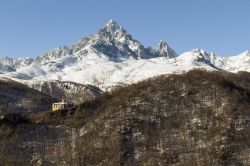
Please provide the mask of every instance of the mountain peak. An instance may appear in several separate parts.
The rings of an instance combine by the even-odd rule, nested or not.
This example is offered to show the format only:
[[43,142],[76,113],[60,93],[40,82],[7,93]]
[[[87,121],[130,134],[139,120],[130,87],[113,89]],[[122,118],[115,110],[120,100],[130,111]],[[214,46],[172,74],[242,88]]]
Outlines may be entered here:
[[161,39],[157,46],[160,47],[168,47],[168,46],[167,42],[166,42],[162,40]]
[[106,26],[114,25],[118,25],[117,22],[112,19],[110,19],[106,24]]
[[4,57],[0,57],[0,64],[5,65],[12,66],[14,62],[14,58],[11,58],[7,56],[2,56]]
[[198,53],[205,54],[207,52],[205,50],[197,48],[194,49],[190,51],[194,53]]
[[169,57],[167,58],[172,58],[177,56],[177,53],[171,48],[169,46],[166,41],[161,40],[158,44],[156,49],[160,52],[160,56]]
[[111,19],[105,24],[105,26],[98,31],[96,35],[102,38],[105,37],[110,36],[108,37],[112,37],[115,33],[123,34],[127,32],[122,28],[122,27],[118,25],[118,23]]
[[106,23],[105,28],[109,29],[107,30],[112,30],[121,29],[121,28],[117,22],[112,19],[111,19]]
[[0,57],[0,64],[5,66],[9,66],[13,68],[19,68],[24,67],[29,65],[34,61],[33,59],[28,57],[24,57],[16,59],[17,58],[11,58],[7,56],[2,56],[4,57]]
[[248,55],[250,56],[250,50],[247,50],[245,51],[241,54]]

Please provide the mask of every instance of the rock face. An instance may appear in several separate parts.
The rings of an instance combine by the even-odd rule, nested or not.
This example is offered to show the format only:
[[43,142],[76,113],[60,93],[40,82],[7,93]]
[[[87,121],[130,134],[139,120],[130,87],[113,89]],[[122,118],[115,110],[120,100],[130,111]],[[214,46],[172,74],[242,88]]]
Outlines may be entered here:
[[112,60],[116,60],[120,58],[132,58],[136,59],[145,58],[147,57],[145,50],[145,49],[141,44],[141,43],[133,39],[131,35],[129,34],[121,27],[115,22],[111,19],[105,26],[105,27],[101,29],[92,37],[90,41],[92,46],[97,50],[108,56]]
[[160,41],[160,42],[157,46],[156,50],[159,52],[158,54],[163,57],[172,58],[174,58],[178,56],[176,52],[171,48],[169,46],[166,42],[162,41]]
[[28,66],[34,61],[32,58],[26,57],[17,59],[13,58],[10,58],[6,56],[0,58],[0,74],[3,73],[13,72],[17,70],[18,69]]
[[46,65],[48,63],[52,63],[54,62],[55,63],[58,59],[62,59],[61,58],[66,56],[67,55],[72,55],[72,50],[67,47],[59,47],[54,49],[53,49],[49,51],[48,51],[41,56],[36,59],[34,63],[37,65]]
[[12,58],[10,58],[6,56],[4,58],[3,56],[0,60],[0,62],[2,65],[11,66],[12,66],[14,62],[14,59]]
[[28,57],[26,57],[22,58],[14,59],[14,64],[13,64],[15,68],[20,69],[18,68],[22,68],[28,66],[32,64],[34,60],[33,59]]
[[105,26],[98,31],[95,35],[88,37],[83,38],[73,46],[73,53],[76,53],[80,51],[87,46],[91,46],[97,50],[110,58],[110,60],[117,61],[121,59],[125,59],[129,58],[136,59],[145,59],[168,55],[168,57],[174,57],[178,55],[168,46],[166,48],[162,48],[162,53],[160,53],[161,50],[156,49],[146,48],[138,41],[132,38],[132,37],[128,32],[118,25],[115,21],[111,20],[105,25]]
[[124,59],[131,58],[136,59],[147,58],[151,58],[157,56],[157,55],[151,53],[138,41],[132,38],[132,36],[128,33],[114,21],[110,20],[109,22],[94,35],[86,38],[83,38],[73,46],[73,52],[76,53],[80,51],[82,49],[87,46],[91,46],[97,50],[98,51],[106,55],[110,58],[110,60],[118,61],[120,59]]
[[9,66],[17,69],[20,68],[28,66],[34,61],[32,58],[26,57],[16,59],[14,58],[10,58],[6,56],[5,57],[1,57],[0,60],[0,64],[4,66]]

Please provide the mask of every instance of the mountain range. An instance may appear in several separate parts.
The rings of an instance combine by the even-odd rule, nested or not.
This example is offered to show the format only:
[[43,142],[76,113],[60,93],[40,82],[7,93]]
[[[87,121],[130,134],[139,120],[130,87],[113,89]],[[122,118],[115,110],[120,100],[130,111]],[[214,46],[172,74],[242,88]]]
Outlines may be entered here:
[[0,58],[0,77],[8,78],[28,85],[31,87],[38,87],[33,85],[46,82],[72,82],[80,84],[96,86],[105,91],[116,85],[134,83],[152,77],[164,74],[180,73],[197,68],[203,68],[207,70],[212,70],[227,72],[250,71],[250,51],[245,51],[239,55],[228,57],[222,57],[218,56],[214,53],[210,53],[200,49],[195,49],[178,55],[166,42],[162,41],[154,48],[150,47],[146,47],[138,41],[133,38],[128,32],[114,21],[112,19],[96,33],[87,37],[84,37],[70,47],[59,47],[48,51],[34,59],[28,57],[16,59],[5,57]]
[[[179,55],[164,41],[160,41],[158,45],[154,48],[144,46],[114,21],[110,21],[94,35],[82,38],[71,47],[61,47],[53,49],[34,59],[28,57],[16,59],[7,57],[0,58],[0,165],[16,165],[20,166],[35,165],[51,166],[56,165],[107,165],[111,166],[122,165],[214,165],[249,165],[250,143],[250,52],[246,51],[237,56],[227,57],[221,57],[200,49],[194,49]],[[51,104],[63,99],[70,103],[67,108],[59,111],[51,111]]]

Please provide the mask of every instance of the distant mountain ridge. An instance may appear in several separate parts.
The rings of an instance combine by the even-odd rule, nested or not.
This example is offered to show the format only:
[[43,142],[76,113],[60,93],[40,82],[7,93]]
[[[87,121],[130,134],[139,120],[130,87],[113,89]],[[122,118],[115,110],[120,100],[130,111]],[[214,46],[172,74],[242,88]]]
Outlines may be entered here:
[[17,69],[28,66],[29,65],[35,61],[31,58],[29,57],[17,58],[19,59],[14,58],[10,58],[6,56],[0,58],[0,73],[2,69],[2,72],[9,72],[16,71],[16,69]]
[[59,47],[51,50],[47,52],[41,56],[36,59],[34,63],[37,64],[43,64],[49,61],[68,55],[73,55],[71,56],[78,55],[87,54],[85,47],[91,47],[97,51],[107,56],[110,60],[117,61],[121,59],[128,59],[126,58],[135,59],[146,59],[163,56],[171,58],[177,56],[174,50],[170,48],[166,42],[162,41],[159,44],[155,49],[150,48],[146,48],[138,41],[132,38],[132,36],[125,30],[121,27],[120,27],[115,21],[111,20],[94,35],[88,37],[84,37],[74,44],[71,48],[65,47]]
[[163,74],[180,73],[196,68],[203,68],[207,70],[218,70],[230,72],[246,71],[250,71],[250,52],[247,51],[237,56],[229,57],[222,57],[218,56],[214,53],[209,53],[200,49],[195,49],[179,55],[164,41],[160,41],[156,48],[146,47],[137,40],[132,37],[129,33],[114,21],[112,19],[96,33],[87,37],[83,37],[71,47],[59,47],[48,51],[34,60],[30,58],[25,58],[15,59],[6,57],[0,58],[0,77],[4,77],[13,79],[17,81],[31,85],[35,82],[68,81],[83,84],[88,84],[100,87],[104,90],[115,85],[124,84],[128,84]]

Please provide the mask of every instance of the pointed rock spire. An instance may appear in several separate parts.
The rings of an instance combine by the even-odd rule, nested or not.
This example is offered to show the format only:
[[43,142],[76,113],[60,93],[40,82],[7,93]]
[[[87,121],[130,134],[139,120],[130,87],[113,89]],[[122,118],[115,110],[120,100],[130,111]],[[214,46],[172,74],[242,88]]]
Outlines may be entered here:
[[157,51],[159,51],[160,56],[171,58],[173,58],[177,56],[177,53],[171,48],[169,46],[165,41],[161,40],[158,44],[156,48]]
[[118,22],[116,22],[112,19],[110,19],[106,24],[107,27],[114,26],[120,26],[116,23]]
[[123,29],[118,25],[117,21],[116,23],[113,19],[110,19],[106,24],[104,28],[105,30],[110,31],[114,31],[119,29]]

